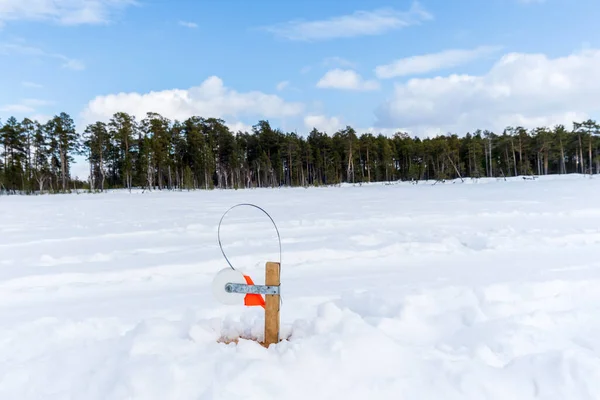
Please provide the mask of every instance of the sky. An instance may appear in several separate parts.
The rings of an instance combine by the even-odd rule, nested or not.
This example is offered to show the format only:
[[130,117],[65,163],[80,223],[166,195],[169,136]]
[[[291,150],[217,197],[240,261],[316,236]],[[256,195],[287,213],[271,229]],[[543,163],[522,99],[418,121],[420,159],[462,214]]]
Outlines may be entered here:
[[600,4],[597,0],[425,0],[418,1],[297,0],[0,0],[0,122],[11,116],[35,118],[42,122],[63,111],[71,115],[81,132],[89,122],[106,121],[117,111],[126,111],[141,119],[151,111],[179,121],[192,115],[223,118],[232,130],[248,130],[260,120],[267,120],[275,127],[304,136],[314,127],[329,134],[350,124],[357,132],[392,134],[400,130],[421,137],[450,133],[462,135],[480,128],[500,132],[507,126],[547,126],[598,117],[600,105],[600,48],[597,31]]

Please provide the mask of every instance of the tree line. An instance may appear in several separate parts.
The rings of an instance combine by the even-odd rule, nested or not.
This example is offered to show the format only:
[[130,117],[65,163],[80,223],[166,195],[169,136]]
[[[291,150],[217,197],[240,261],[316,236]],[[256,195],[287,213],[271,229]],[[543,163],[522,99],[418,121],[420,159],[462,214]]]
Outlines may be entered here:
[[[151,111],[139,121],[132,114],[116,112],[108,122],[94,122],[78,132],[71,116],[63,112],[45,122],[9,117],[0,127],[0,191],[7,193],[69,192],[74,189],[97,191],[116,188],[173,189],[215,189],[293,186],[315,186],[369,182],[434,180],[577,173],[596,174],[600,172],[600,125],[593,120],[574,122],[571,127],[560,125],[530,129],[509,126],[501,132],[478,130],[461,135],[451,134],[422,139],[398,131],[393,137],[356,132],[350,125],[330,135],[313,128],[305,137],[273,128],[268,121],[261,120],[248,132],[232,132],[222,119],[194,116],[183,121],[171,120]],[[84,157],[89,166],[89,176],[79,180],[71,174],[75,155]]]

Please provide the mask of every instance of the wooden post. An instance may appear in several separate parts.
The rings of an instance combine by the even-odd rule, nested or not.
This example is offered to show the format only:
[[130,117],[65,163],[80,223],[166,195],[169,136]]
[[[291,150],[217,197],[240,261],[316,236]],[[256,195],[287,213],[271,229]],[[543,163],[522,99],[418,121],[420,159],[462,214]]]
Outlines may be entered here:
[[[269,347],[270,344],[279,343],[280,313],[280,295],[265,295],[265,321],[264,344],[265,347]],[[280,286],[280,264],[276,262],[266,262],[266,274],[265,285],[270,286]]]

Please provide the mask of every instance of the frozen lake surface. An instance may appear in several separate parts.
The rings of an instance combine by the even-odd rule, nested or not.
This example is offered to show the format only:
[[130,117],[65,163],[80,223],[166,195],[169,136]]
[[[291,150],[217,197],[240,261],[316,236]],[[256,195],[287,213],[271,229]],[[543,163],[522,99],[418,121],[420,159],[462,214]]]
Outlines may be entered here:
[[[4,400],[52,399],[179,399],[285,400],[292,399],[600,399],[600,179],[574,175],[526,180],[484,180],[461,183],[370,185],[329,188],[131,193],[120,191],[102,194],[0,197],[0,398]],[[283,240],[281,321],[283,334],[290,339],[266,349],[252,341],[242,340],[237,344],[216,343],[219,337],[253,336],[262,339],[263,309],[221,305],[212,297],[211,282],[216,273],[227,266],[217,244],[217,223],[229,206],[247,201],[265,208],[277,222]],[[221,232],[224,249],[235,267],[264,284],[264,262],[279,260],[275,231],[266,217],[253,208],[237,208],[228,213]]]

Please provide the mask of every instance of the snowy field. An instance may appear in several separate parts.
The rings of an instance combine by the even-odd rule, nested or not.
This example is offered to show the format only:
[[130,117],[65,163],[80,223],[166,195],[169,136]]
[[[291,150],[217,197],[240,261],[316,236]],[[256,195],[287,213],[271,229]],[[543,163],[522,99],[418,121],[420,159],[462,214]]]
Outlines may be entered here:
[[[524,181],[483,180],[466,183],[373,185],[359,187],[191,192],[113,193],[0,198],[0,400],[218,399],[251,400],[378,399],[600,399],[600,179],[571,176]],[[277,222],[283,239],[281,322],[283,335],[290,338],[267,349],[248,339],[226,345],[216,341],[221,337],[252,336],[262,340],[263,309],[221,305],[212,298],[211,283],[215,274],[227,265],[217,245],[216,227],[222,214],[233,204],[249,201],[265,208]],[[226,216],[221,234],[225,250],[235,266],[264,284],[264,262],[278,260],[277,239],[268,219],[254,208],[237,208]]]

